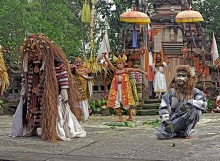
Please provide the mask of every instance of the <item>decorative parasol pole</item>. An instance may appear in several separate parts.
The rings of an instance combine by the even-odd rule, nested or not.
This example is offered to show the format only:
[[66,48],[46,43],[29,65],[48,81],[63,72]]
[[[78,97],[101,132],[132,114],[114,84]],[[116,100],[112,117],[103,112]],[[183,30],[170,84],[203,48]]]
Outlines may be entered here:
[[91,14],[90,29],[90,54],[89,59],[92,60],[93,58],[93,54],[94,44],[93,37],[94,23],[95,9],[95,1],[97,0],[91,0],[92,5]]
[[149,23],[150,21],[150,20],[149,16],[145,13],[138,11],[136,11],[136,5],[133,5],[133,10],[128,12],[125,12],[120,15],[120,21],[122,22],[126,22],[131,23],[133,24],[132,31],[132,47],[136,48],[138,47],[137,38],[136,28],[136,24],[139,24],[144,25]]
[[[176,16],[175,22],[178,23],[188,23],[189,31],[190,31],[191,41],[192,42],[194,43],[194,45],[196,48],[197,50],[197,48],[193,34],[191,28],[190,23],[200,22],[204,21],[202,15],[197,11],[190,10],[190,6],[192,5],[189,5],[188,9],[184,11],[179,12]],[[191,42],[191,54],[192,52],[192,44]]]
[[[191,28],[190,23],[200,22],[204,21],[202,15],[197,11],[190,10],[190,6],[192,5],[189,5],[188,9],[184,11],[179,12],[176,16],[175,22],[180,23],[188,23],[189,31],[190,31],[191,41],[191,55],[192,53],[192,42],[193,42],[196,49],[196,53],[198,53],[197,48],[193,35]],[[202,75],[204,83],[203,87],[205,90],[205,72],[204,68],[206,67],[203,67],[202,71]],[[203,58],[203,64],[205,64],[204,51],[202,51],[202,56],[203,54],[202,60]],[[199,52],[201,52],[200,50]]]

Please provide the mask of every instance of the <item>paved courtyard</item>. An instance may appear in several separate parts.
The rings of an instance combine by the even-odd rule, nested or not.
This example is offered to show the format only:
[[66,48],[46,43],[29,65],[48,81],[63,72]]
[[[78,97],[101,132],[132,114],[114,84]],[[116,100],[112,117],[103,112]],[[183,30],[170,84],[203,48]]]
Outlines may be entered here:
[[57,143],[52,143],[41,140],[39,136],[30,138],[20,137],[15,138],[7,136],[11,132],[12,116],[8,115],[0,115],[0,160],[23,161],[68,161],[72,160],[77,161],[137,161],[153,160],[162,161],[168,160],[199,161],[214,161],[220,160],[220,155],[219,151],[220,147],[220,137],[219,133],[220,129],[220,114],[205,113],[200,121],[197,125],[192,139],[182,139],[178,138],[167,140],[157,140],[156,136],[154,135],[155,129],[151,124],[143,124],[145,123],[154,122],[159,116],[134,116],[134,120],[131,122],[134,127],[108,126],[104,123],[113,123],[118,118],[115,116],[90,116],[89,120],[82,124],[87,132],[87,138],[77,138],[69,142],[60,141]]

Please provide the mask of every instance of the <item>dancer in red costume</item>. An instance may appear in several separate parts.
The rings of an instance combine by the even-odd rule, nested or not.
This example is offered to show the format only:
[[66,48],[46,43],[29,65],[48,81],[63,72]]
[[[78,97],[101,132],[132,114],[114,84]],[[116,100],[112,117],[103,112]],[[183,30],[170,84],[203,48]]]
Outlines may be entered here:
[[134,68],[125,68],[125,65],[127,58],[124,52],[122,56],[115,57],[117,56],[113,56],[113,60],[116,64],[117,67],[114,67],[110,61],[106,56],[106,53],[104,53],[104,57],[107,62],[114,73],[114,77],[112,81],[110,90],[108,98],[107,107],[111,108],[115,108],[118,116],[119,116],[118,122],[123,122],[122,112],[120,108],[120,104],[122,104],[123,108],[126,110],[128,110],[128,114],[129,116],[127,120],[128,121],[132,121],[132,116],[133,112],[130,108],[130,106],[135,105],[135,102],[133,96],[132,89],[129,76],[131,72],[139,72],[145,75],[147,79],[148,75],[147,72],[145,72],[142,70]]

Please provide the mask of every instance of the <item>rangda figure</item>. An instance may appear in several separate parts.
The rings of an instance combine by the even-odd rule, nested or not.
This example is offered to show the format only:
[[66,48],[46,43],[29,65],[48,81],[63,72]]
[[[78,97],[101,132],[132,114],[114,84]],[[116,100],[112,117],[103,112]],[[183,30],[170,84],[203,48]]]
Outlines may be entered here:
[[206,98],[204,93],[195,87],[196,81],[197,83],[197,78],[194,71],[190,66],[186,65],[179,65],[176,69],[177,74],[171,83],[169,88],[163,96],[159,108],[159,115],[161,119],[161,126],[157,129],[156,134],[159,139],[168,139],[174,137],[178,137],[191,138],[191,133],[197,122],[199,121],[202,114],[206,107]]
[[107,107],[111,108],[115,108],[119,117],[118,122],[122,122],[123,121],[122,112],[120,108],[120,103],[121,103],[124,109],[127,110],[128,110],[129,117],[128,117],[127,121],[132,121],[132,116],[133,112],[130,108],[130,106],[135,105],[134,97],[133,97],[131,84],[130,81],[130,73],[133,72],[139,72],[143,74],[147,77],[148,75],[147,73],[139,69],[131,68],[126,68],[124,67],[127,59],[126,55],[124,54],[121,56],[115,57],[117,56],[113,56],[113,61],[116,63],[117,67],[114,67],[110,61],[106,56],[106,53],[104,53],[104,57],[107,62],[114,73],[114,77],[112,81],[108,98]]
[[[76,105],[78,101],[78,93],[74,86],[75,82],[68,62],[65,53],[53,42],[43,34],[31,34],[25,39],[21,46],[21,58],[23,74],[22,81],[22,92],[21,92],[24,104],[19,103],[17,110],[23,110],[24,124],[26,131],[25,137],[38,136],[37,128],[41,127],[41,138],[44,140],[54,141],[59,140],[69,140],[75,137],[83,137],[87,134],[81,127],[78,121],[80,118],[80,112]],[[12,136],[17,136],[15,123],[12,127]]]

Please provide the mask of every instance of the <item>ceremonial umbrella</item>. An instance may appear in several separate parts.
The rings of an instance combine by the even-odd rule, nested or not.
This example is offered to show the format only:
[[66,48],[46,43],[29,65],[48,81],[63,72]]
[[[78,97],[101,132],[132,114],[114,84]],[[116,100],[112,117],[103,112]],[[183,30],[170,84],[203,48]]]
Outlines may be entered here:
[[142,24],[140,25],[148,24],[150,21],[150,19],[148,15],[142,12],[138,11],[136,11],[136,7],[134,5],[134,10],[132,11],[125,12],[120,15],[120,21],[122,22],[126,22],[131,23],[133,24],[132,33],[132,47],[136,48],[138,47],[137,40],[137,35],[135,27],[136,24]]
[[[188,9],[184,11],[179,12],[176,16],[175,22],[178,23],[188,23],[189,31],[190,31],[190,35],[195,47],[196,47],[196,51],[195,52],[197,53],[201,51],[199,49],[198,51],[195,41],[191,28],[190,23],[201,22],[205,21],[204,20],[201,14],[197,11],[190,10],[190,7],[188,7]],[[192,52],[192,45],[191,47],[191,54]]]
[[200,22],[204,21],[202,15],[197,11],[195,11],[188,9],[187,10],[179,12],[176,16],[176,18],[175,22],[180,23],[187,23]]
[[175,22],[178,23],[189,23],[188,25],[189,27],[191,37],[194,44],[197,49],[196,45],[192,32],[191,28],[190,23],[200,22],[203,22],[204,21],[202,16],[198,11],[190,10],[190,8],[187,9],[187,10],[179,12],[176,16]]

